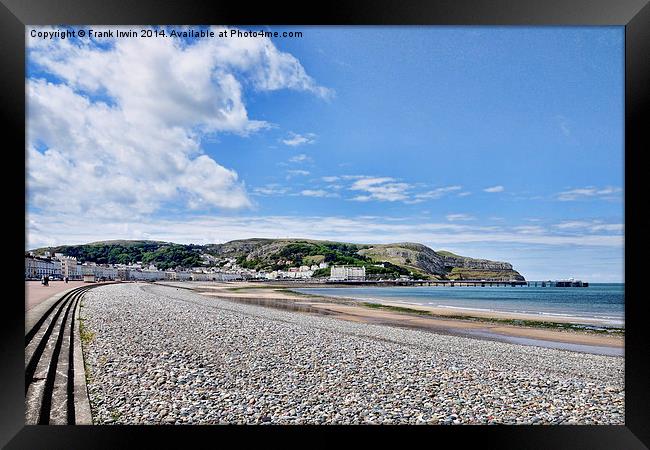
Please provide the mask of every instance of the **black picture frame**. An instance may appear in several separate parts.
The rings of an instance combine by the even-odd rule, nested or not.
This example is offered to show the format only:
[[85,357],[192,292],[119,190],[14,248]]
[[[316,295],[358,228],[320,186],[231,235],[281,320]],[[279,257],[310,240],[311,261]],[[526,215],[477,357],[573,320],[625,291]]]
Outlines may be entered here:
[[[648,224],[639,214],[643,207],[641,155],[648,149],[648,101],[650,95],[650,6],[647,0],[464,0],[356,1],[323,3],[301,8],[294,4],[209,1],[178,1],[78,0],[50,1],[0,0],[0,90],[2,97],[2,121],[5,126],[5,157],[12,155],[11,165],[5,168],[5,178],[11,178],[12,189],[5,189],[5,204],[11,212],[5,237],[11,254],[5,272],[16,293],[5,296],[2,308],[0,386],[0,443],[10,449],[35,448],[125,448],[150,444],[154,438],[160,447],[202,446],[194,439],[205,439],[206,446],[224,445],[226,437],[278,439],[279,443],[306,445],[306,441],[289,437],[286,432],[317,434],[320,443],[348,438],[350,433],[361,434],[364,440],[383,442],[390,435],[405,443],[423,437],[425,445],[451,439],[454,447],[472,444],[493,448],[642,449],[650,445],[650,416],[648,331],[643,313],[645,300],[639,284],[643,279],[641,257],[648,240],[645,231]],[[626,331],[625,354],[625,426],[587,426],[345,427],[220,427],[128,426],[24,426],[24,305],[16,298],[24,294],[24,286],[18,283],[23,263],[25,228],[20,212],[25,210],[24,184],[25,164],[25,26],[47,24],[236,24],[367,25],[625,25],[625,229],[626,233],[625,260],[625,311]]]

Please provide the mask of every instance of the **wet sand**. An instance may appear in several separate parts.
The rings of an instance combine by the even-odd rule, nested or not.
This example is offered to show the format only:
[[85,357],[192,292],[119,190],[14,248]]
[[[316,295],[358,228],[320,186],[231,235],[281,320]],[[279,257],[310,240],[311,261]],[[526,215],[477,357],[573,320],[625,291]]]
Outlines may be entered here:
[[164,283],[191,289],[203,295],[227,300],[331,316],[348,321],[379,324],[425,330],[437,333],[466,336],[484,339],[556,348],[600,354],[623,355],[624,343],[624,336],[573,330],[563,330],[512,325],[485,321],[491,319],[514,319],[553,323],[568,323],[575,322],[575,318],[556,316],[548,317],[526,314],[461,310],[391,302],[380,302],[386,306],[399,307],[431,313],[436,316],[423,315],[419,313],[370,308],[362,305],[356,300],[303,294],[287,290],[313,286],[277,283],[262,286],[258,283],[222,283],[182,282],[180,283]]

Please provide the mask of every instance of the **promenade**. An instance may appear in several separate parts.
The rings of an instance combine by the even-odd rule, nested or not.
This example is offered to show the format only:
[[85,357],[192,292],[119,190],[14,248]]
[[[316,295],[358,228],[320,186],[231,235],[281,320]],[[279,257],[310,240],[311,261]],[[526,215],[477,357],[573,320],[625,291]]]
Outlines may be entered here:
[[25,311],[27,311],[46,300],[48,298],[63,291],[84,285],[84,281],[69,281],[67,284],[63,281],[50,281],[48,286],[43,286],[40,281],[25,281]]
[[80,335],[79,309],[85,292],[97,285],[78,282],[81,286],[73,288],[63,283],[58,285],[51,291],[47,291],[44,285],[39,291],[40,304],[33,304],[31,309],[25,312],[25,424],[55,424],[68,425],[92,423],[92,417],[88,400]]

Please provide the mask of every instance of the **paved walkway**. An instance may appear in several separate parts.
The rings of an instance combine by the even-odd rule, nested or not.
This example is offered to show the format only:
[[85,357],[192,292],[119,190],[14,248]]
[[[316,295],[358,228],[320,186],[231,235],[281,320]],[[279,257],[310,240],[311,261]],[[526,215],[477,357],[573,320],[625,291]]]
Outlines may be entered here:
[[63,281],[50,281],[48,286],[43,286],[40,281],[25,281],[25,312],[31,309],[53,295],[68,289],[90,284],[82,281],[69,281],[67,284]]

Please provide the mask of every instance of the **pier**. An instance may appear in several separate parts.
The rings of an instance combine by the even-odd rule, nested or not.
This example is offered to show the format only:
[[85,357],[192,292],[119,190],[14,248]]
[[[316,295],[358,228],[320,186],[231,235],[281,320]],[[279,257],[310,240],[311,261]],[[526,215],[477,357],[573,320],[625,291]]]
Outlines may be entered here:
[[324,283],[330,284],[364,286],[431,286],[454,287],[508,287],[529,286],[530,282],[524,281],[513,280],[507,281],[494,281],[472,280],[370,280],[360,281],[356,280],[352,281],[332,281],[328,280]]

